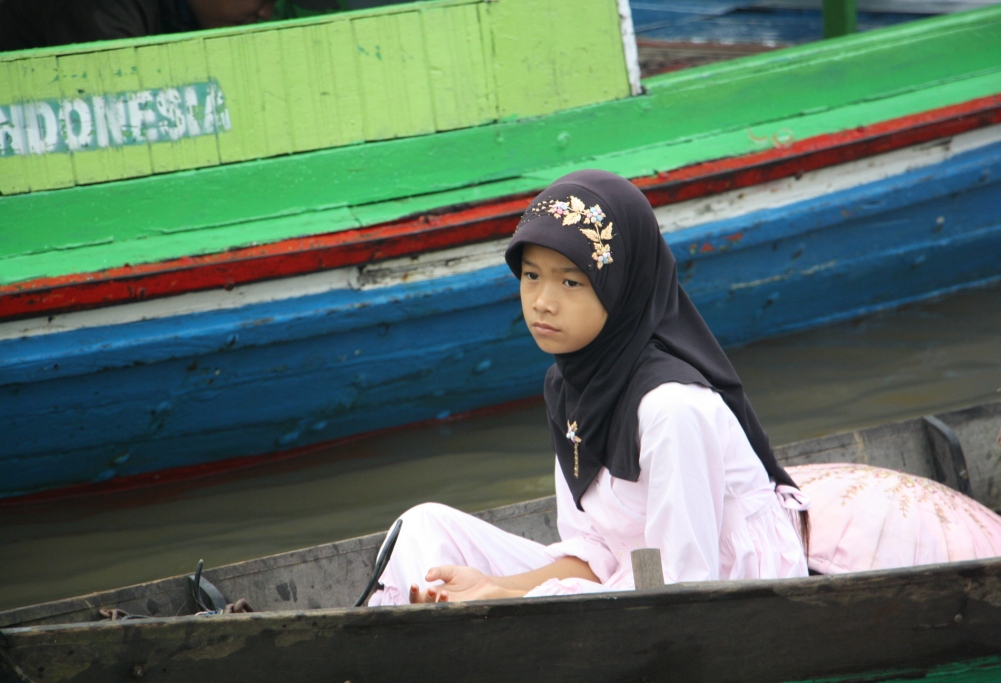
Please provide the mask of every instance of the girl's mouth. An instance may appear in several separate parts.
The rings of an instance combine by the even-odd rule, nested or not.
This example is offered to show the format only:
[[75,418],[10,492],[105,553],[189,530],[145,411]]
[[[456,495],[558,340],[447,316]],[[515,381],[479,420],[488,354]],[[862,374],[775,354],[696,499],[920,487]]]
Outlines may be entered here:
[[556,328],[543,322],[536,322],[532,324],[532,328],[535,333],[545,336],[552,336],[560,331]]

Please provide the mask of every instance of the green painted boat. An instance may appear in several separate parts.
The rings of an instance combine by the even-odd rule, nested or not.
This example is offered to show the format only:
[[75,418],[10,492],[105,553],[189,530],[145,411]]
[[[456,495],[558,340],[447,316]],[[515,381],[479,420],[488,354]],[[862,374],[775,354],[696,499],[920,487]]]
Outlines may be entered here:
[[501,261],[503,246],[533,194],[566,172],[596,166],[630,177],[648,196],[679,264],[679,279],[721,342],[734,345],[1001,279],[1001,221],[996,210],[1001,168],[1001,7],[986,7],[639,80],[627,2],[612,0],[435,0],[243,28],[0,54],[0,490],[1,499],[108,492],[289,457],[363,433],[488,409],[537,395],[550,358],[537,350],[520,319],[516,283]]
[[[980,683],[1001,677],[1001,558],[899,569],[794,579],[687,583],[646,590],[558,597],[369,608],[352,606],[370,578],[384,534],[376,534],[207,570],[201,576],[221,592],[220,601],[246,599],[261,612],[197,616],[190,579],[183,576],[0,613],[0,682],[5,683],[83,683],[122,680],[271,682],[290,678],[302,683],[337,681],[510,681],[514,680],[619,681],[681,680],[720,683],[787,683],[795,681],[935,681],[941,683]],[[995,509],[1001,506],[1001,402],[780,446],[776,453],[783,466],[833,462],[867,463],[931,477],[960,489],[969,486],[975,498]],[[481,512],[479,516],[507,530],[541,542],[556,541],[555,499],[547,498]],[[123,621],[101,621],[100,611],[116,609],[134,616]]]

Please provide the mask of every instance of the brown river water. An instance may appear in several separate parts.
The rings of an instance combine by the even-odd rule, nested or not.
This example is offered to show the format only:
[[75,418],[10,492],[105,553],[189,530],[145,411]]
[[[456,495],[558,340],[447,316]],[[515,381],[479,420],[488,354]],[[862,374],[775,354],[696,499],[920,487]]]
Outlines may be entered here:
[[[111,498],[89,498],[0,509],[0,610],[190,572],[200,558],[215,566],[381,530],[410,505],[431,499],[471,511],[551,494],[553,485],[553,465],[542,402],[535,401],[498,414],[365,438],[321,454],[211,479],[120,494]],[[1001,286],[992,286],[834,326],[753,344],[729,353],[773,442],[780,444],[844,430],[1001,399]]]

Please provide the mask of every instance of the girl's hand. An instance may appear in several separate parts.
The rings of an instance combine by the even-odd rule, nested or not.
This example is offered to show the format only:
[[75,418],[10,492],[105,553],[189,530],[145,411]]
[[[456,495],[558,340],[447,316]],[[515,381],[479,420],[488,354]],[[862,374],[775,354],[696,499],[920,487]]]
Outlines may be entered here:
[[493,577],[467,566],[447,565],[430,569],[425,578],[428,581],[444,581],[442,585],[431,586],[425,591],[421,591],[415,583],[411,587],[409,597],[411,603],[424,603],[494,599],[519,596],[525,594],[505,587],[497,577]]

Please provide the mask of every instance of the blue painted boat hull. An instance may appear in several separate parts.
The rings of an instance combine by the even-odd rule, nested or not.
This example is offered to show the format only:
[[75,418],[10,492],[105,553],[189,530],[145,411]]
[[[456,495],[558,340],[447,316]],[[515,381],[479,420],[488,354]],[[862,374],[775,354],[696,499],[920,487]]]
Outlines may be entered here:
[[[537,350],[522,322],[516,280],[500,265],[465,274],[371,290],[346,289],[237,308],[0,341],[0,498],[57,487],[290,450],[343,437],[496,405],[539,394],[542,378],[552,358]],[[999,280],[1001,270],[1001,142],[956,156],[941,164],[811,200],[670,233],[666,238],[679,260],[680,280],[721,342],[731,345],[839,320],[950,291]]]

